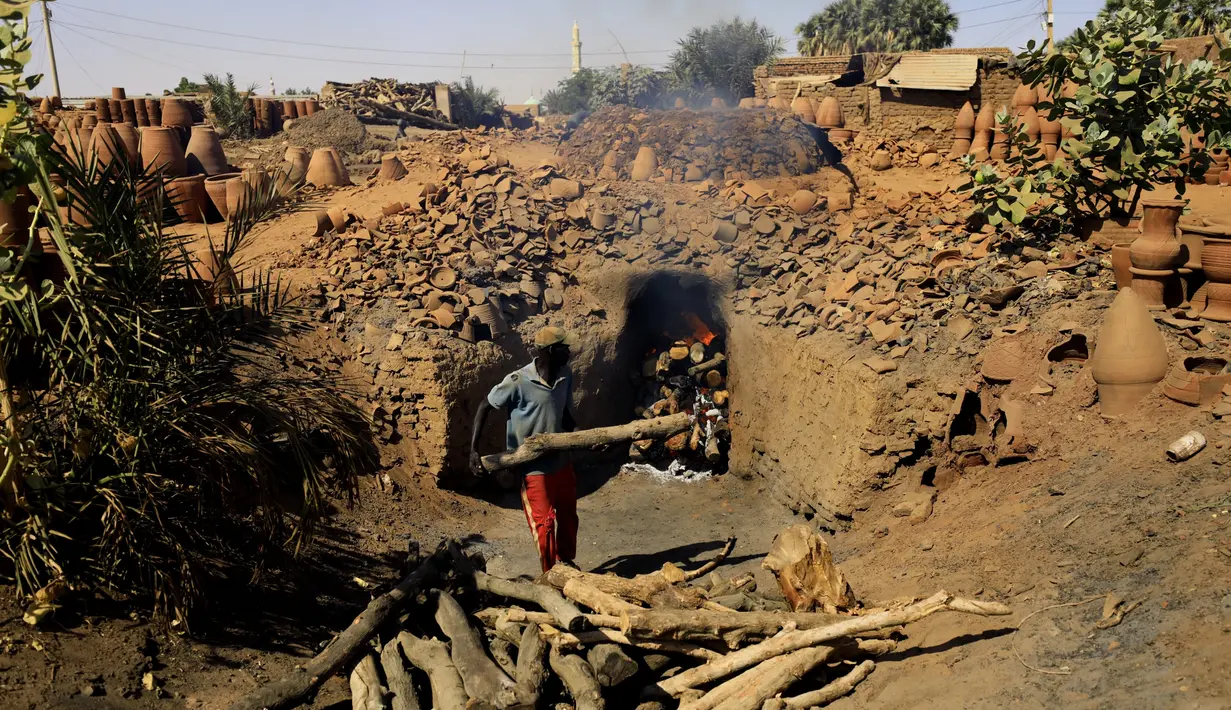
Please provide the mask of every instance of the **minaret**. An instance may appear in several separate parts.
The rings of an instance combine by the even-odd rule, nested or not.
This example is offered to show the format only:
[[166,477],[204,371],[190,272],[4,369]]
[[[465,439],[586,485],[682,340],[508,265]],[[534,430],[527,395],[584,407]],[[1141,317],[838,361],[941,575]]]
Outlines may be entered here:
[[577,74],[581,69],[581,46],[579,26],[576,20],[572,30],[572,73]]

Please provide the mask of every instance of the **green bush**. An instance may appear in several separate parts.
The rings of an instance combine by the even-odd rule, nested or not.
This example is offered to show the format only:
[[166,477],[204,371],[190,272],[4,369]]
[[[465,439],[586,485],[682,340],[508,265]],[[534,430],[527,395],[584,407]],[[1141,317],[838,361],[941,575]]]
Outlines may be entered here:
[[224,80],[213,74],[205,74],[204,79],[206,87],[210,95],[208,101],[209,110],[213,117],[214,125],[222,137],[241,138],[251,138],[254,134],[254,113],[247,104],[247,99],[255,93],[258,86],[254,83],[242,92],[236,86],[233,76],[229,72]]

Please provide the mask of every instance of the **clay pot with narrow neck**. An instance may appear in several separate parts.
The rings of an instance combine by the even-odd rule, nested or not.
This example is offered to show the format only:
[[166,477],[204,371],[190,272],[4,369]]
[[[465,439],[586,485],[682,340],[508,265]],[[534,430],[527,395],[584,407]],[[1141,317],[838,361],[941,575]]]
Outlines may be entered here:
[[1118,290],[1130,287],[1133,281],[1133,277],[1131,271],[1130,245],[1126,243],[1122,244],[1116,244],[1111,247],[1111,262],[1116,283]]
[[307,182],[317,187],[332,186],[339,186],[347,184],[333,156],[328,148],[319,148],[313,151],[308,167],[306,177]]
[[1166,342],[1149,312],[1133,287],[1122,289],[1105,315],[1091,362],[1092,375],[1098,386],[1100,407],[1104,415],[1119,416],[1133,411],[1139,402],[1166,376],[1169,365]]
[[1143,216],[1141,225],[1142,231],[1140,236],[1132,242],[1130,253],[1134,267],[1139,269],[1156,270],[1172,269],[1179,265],[1182,255],[1182,246],[1178,238],[1177,224],[1187,203],[1183,200],[1158,200],[1148,199],[1142,201]]
[[821,102],[818,110],[816,114],[817,125],[828,128],[845,128],[845,121],[840,102],[835,96],[826,96]]
[[195,175],[173,178],[166,183],[166,195],[176,212],[184,222],[193,223],[205,223],[207,209],[209,205],[209,197],[205,189],[205,175]]
[[187,162],[176,130],[172,128],[150,126],[142,131],[140,151],[143,165],[148,169],[160,171],[167,177],[181,177],[187,175]]
[[1020,112],[1029,107],[1032,108],[1037,104],[1038,98],[1038,94],[1035,88],[1024,84],[1020,84],[1015,91],[1012,101],[1015,108]]
[[955,120],[954,134],[956,139],[966,139],[968,143],[973,139],[975,127],[975,114],[971,104],[968,100],[963,105],[959,111]]
[[191,137],[186,147],[185,156],[189,174],[204,174],[208,176],[218,175],[228,172],[230,168],[218,137],[214,129],[208,125],[198,124],[192,127]]

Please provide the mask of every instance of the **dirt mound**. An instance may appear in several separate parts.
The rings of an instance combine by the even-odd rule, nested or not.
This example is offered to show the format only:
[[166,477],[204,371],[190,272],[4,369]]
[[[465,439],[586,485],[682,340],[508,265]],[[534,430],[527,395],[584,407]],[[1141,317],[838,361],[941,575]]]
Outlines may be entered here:
[[318,148],[331,146],[346,154],[355,154],[382,147],[384,141],[369,135],[366,126],[351,113],[338,109],[328,109],[304,118],[295,120],[286,134],[286,139],[293,145],[304,147],[310,151]]
[[591,115],[572,136],[562,151],[570,173],[613,179],[631,177],[633,164],[642,145],[653,148],[658,164],[653,176],[676,182],[798,175],[814,172],[822,162],[816,142],[803,122],[793,115],[757,110],[721,111],[645,111],[623,106],[605,108]]

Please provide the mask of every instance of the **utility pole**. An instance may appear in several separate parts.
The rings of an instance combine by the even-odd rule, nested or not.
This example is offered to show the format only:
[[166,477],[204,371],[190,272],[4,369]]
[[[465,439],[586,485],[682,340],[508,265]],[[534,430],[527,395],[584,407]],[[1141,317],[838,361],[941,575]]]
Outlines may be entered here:
[[1046,21],[1047,41],[1048,43],[1047,50],[1049,54],[1054,53],[1054,23],[1053,0],[1047,0],[1046,7]]
[[48,7],[49,0],[42,0],[42,9],[44,24],[45,35],[49,56],[50,70],[55,96],[60,97],[61,93],[53,44],[52,39],[52,33],[50,21],[50,13]]

